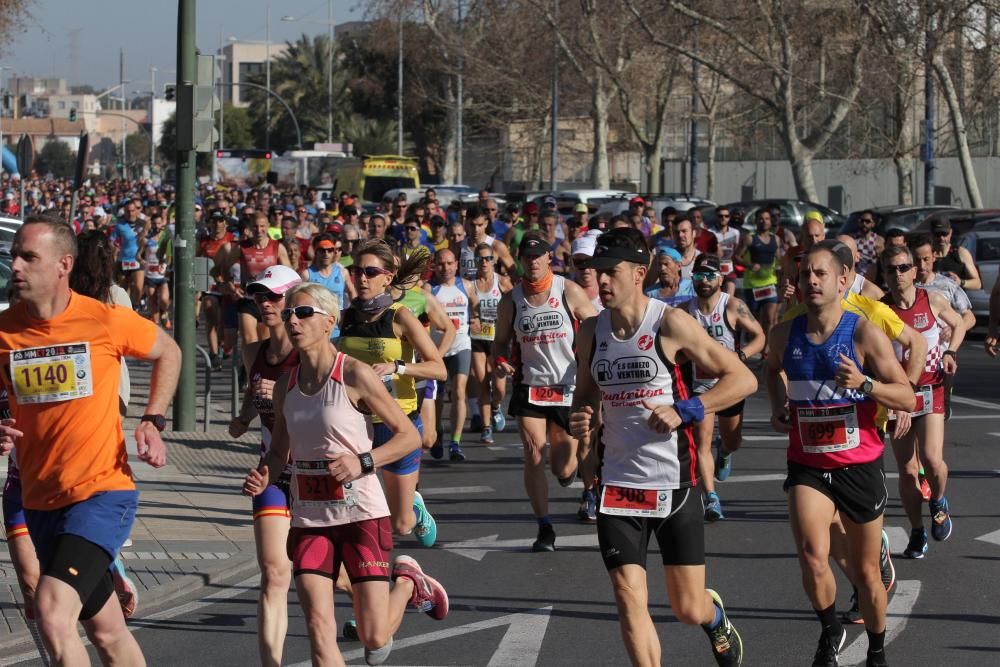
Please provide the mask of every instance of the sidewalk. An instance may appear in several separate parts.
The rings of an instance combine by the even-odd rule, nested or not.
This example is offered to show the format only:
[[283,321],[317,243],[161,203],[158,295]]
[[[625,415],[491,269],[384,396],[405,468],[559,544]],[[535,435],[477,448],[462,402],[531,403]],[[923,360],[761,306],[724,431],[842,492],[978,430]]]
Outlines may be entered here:
[[[135,618],[140,619],[174,599],[191,594],[203,586],[232,584],[252,576],[257,570],[253,538],[250,500],[239,493],[243,478],[258,459],[259,431],[256,427],[235,442],[224,430],[229,421],[230,395],[228,370],[215,373],[209,432],[164,432],[167,449],[167,465],[157,470],[138,460],[132,435],[144,408],[144,397],[148,395],[150,365],[130,362],[133,399],[124,425],[130,462],[141,494],[138,515],[131,537],[133,544],[121,551],[128,571],[139,588],[139,605]],[[22,617],[21,597],[5,541],[0,544],[0,650],[31,641]],[[199,428],[204,377],[199,362],[198,395]],[[7,469],[5,456],[1,468]]]

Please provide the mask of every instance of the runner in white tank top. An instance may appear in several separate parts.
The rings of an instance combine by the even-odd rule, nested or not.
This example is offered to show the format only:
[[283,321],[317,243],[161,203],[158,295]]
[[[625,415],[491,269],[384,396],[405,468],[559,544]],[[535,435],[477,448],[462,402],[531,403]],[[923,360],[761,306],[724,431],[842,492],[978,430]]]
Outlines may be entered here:
[[[645,600],[638,599],[631,591],[646,590],[646,555],[649,536],[656,534],[665,568],[671,607],[680,621],[701,625],[709,636],[717,664],[738,665],[742,658],[742,640],[726,615],[718,594],[705,589],[704,525],[699,494],[693,487],[698,483],[697,452],[692,431],[695,422],[743,399],[756,389],[756,379],[734,354],[715,343],[688,314],[642,295],[642,287],[651,260],[644,236],[633,228],[618,228],[601,236],[590,264],[598,271],[601,297],[607,310],[581,324],[578,349],[581,361],[571,420],[572,433],[586,443],[599,437],[602,447],[602,499],[597,523],[601,554],[611,579],[629,656],[642,656],[652,664],[660,664],[659,641]],[[720,377],[717,384],[699,397],[691,397],[679,366],[686,359]]]
[[[585,487],[582,502],[597,503],[592,491],[596,461],[568,435],[568,412],[577,373],[574,347],[576,323],[594,315],[595,311],[587,296],[579,286],[553,274],[550,267],[550,244],[542,234],[531,232],[524,234],[520,244],[520,257],[525,273],[523,282],[502,298],[498,308],[495,338],[492,350],[498,376],[516,376],[508,413],[518,417],[518,426],[525,449],[525,486],[540,529],[533,551],[554,551],[555,533],[548,515],[548,486],[544,466],[544,447],[548,439],[550,467],[562,486],[569,486],[579,470]],[[509,352],[510,342],[514,343],[513,352]]]
[[[765,339],[762,328],[743,301],[722,291],[724,278],[720,258],[704,254],[696,258],[693,275],[696,298],[688,302],[688,311],[711,338],[745,362],[747,357],[763,350]],[[740,402],[718,412],[719,436],[713,439],[714,419],[704,419],[695,429],[699,463],[705,497],[705,520],[711,522],[724,518],[720,499],[716,491],[715,481],[725,481],[731,472],[733,454],[741,445],[744,402]],[[691,378],[695,394],[699,395],[712,388],[719,380],[692,362],[685,367]],[[745,346],[740,345],[741,334],[745,334],[749,340]]]
[[477,396],[482,425],[480,441],[488,445],[494,443],[494,431],[501,432],[506,424],[501,404],[506,391],[506,379],[497,377],[494,371],[491,349],[494,337],[498,306],[502,295],[511,289],[510,281],[496,272],[496,256],[491,244],[483,243],[476,247],[477,272],[473,281],[480,308],[481,328],[480,333],[472,335],[472,352],[471,373],[474,385],[469,393]]
[[[418,608],[439,620],[448,614],[448,597],[442,585],[422,572],[415,560],[401,555],[390,569],[392,540],[388,505],[373,470],[399,459],[420,447],[420,435],[371,367],[340,352],[328,340],[340,309],[336,297],[321,285],[306,283],[289,290],[281,316],[301,362],[275,386],[273,398],[276,418],[271,447],[260,468],[247,474],[243,492],[254,496],[267,487],[269,476],[278,476],[291,456],[293,466],[292,493],[292,527],[288,542],[298,592],[306,615],[313,655],[334,663],[337,659],[336,629],[325,628],[320,620],[333,617],[334,584],[341,564],[352,582],[359,632],[369,664],[382,664],[391,650],[392,636],[400,626],[406,606]],[[380,448],[372,450],[371,427],[365,413],[375,413],[395,434]],[[390,579],[397,583],[390,596]]]

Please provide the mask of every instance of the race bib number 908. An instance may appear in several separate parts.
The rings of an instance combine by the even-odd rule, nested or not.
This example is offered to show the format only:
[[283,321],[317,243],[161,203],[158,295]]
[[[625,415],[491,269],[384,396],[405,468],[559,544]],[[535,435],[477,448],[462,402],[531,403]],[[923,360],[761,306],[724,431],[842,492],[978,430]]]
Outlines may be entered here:
[[670,514],[672,506],[672,494],[669,490],[641,489],[607,485],[603,489],[600,509],[601,513],[609,515],[663,518]]
[[93,377],[89,342],[76,343],[15,350],[10,355],[11,379],[18,404],[37,404],[84,398],[93,395]]

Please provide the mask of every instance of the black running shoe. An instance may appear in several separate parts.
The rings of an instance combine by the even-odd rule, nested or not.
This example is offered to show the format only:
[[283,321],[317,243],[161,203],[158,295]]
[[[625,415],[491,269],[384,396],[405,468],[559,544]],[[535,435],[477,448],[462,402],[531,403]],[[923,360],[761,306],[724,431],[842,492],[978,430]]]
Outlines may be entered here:
[[707,591],[722,614],[722,621],[718,627],[712,630],[706,630],[712,644],[713,654],[717,664],[721,667],[740,667],[742,661],[743,651],[742,640],[737,630],[731,623],[726,613],[720,597],[714,590],[708,589]]
[[549,524],[544,524],[539,528],[538,535],[532,546],[532,552],[554,552],[556,535],[553,527]]
[[857,588],[855,588],[851,597],[851,605],[849,609],[841,613],[841,622],[845,624],[862,624],[864,621],[859,609],[858,596]]
[[814,658],[812,667],[838,667],[839,661],[839,652],[845,643],[847,634],[846,629],[842,628],[838,637],[831,636],[825,632],[822,632]]
[[876,652],[868,651],[865,666],[868,667],[888,667],[888,663],[885,656],[884,648],[883,650]]

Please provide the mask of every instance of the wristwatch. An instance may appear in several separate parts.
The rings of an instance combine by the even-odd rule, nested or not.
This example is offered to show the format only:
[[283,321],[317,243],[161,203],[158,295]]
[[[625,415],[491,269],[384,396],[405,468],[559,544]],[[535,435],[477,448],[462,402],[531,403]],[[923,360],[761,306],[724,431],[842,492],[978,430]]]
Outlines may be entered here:
[[745,353],[741,350],[737,350],[737,354],[740,361],[745,362],[747,358]]
[[375,468],[374,462],[370,452],[365,452],[358,455],[359,461],[360,461],[362,474],[366,475],[374,472]]
[[405,363],[399,360],[394,360],[395,368],[395,373],[400,376],[404,376],[406,373],[406,367]]
[[166,427],[166,420],[163,414],[146,414],[141,417],[140,422],[151,422],[159,432],[163,432]]
[[873,379],[866,375],[862,384],[858,392],[865,396],[869,396],[873,389]]

